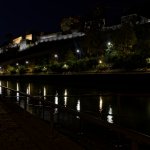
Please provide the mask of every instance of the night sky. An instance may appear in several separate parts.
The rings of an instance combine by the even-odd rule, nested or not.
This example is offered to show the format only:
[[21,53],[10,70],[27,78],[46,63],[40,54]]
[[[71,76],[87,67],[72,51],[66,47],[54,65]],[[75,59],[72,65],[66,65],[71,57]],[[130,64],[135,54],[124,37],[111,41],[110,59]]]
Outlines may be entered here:
[[[125,13],[130,11],[130,9],[135,10],[139,12],[142,10],[140,9],[146,7],[150,4],[148,4],[148,0],[53,0],[55,1],[47,0],[1,0],[0,7],[0,19],[1,17],[0,26],[0,37],[2,37],[9,33],[18,34],[20,34],[24,32],[33,30],[38,31],[42,31],[55,32],[60,31],[60,22],[63,17],[74,16],[82,16],[88,13],[89,12],[99,4],[103,5],[105,6],[107,11],[106,16],[107,19],[109,20],[108,23],[113,24],[117,17],[118,18]],[[146,10],[144,13],[149,17],[146,13]],[[148,12],[148,9],[144,9],[147,10]]]

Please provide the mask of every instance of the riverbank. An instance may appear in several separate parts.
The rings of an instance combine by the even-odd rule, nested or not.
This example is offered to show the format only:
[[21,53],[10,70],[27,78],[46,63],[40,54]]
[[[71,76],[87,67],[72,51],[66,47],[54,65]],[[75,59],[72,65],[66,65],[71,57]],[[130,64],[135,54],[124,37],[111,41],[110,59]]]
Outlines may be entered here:
[[54,129],[52,130],[49,124],[41,120],[25,111],[18,106],[14,104],[10,103],[5,103],[1,102],[2,98],[0,96],[0,149],[5,150],[50,150],[48,149],[55,150],[71,150],[69,149],[76,150],[82,150],[83,148],[65,136],[59,133]]

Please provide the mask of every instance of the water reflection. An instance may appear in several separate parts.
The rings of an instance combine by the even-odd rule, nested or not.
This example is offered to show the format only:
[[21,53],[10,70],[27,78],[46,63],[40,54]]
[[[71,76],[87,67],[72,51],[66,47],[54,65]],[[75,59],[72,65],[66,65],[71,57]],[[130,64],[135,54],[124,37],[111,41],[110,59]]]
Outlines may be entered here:
[[[7,95],[10,96],[10,90],[7,89]],[[7,80],[6,87],[9,88],[9,82]]]
[[9,82],[7,80],[6,87],[9,88]]
[[80,99],[79,101],[78,99],[76,108],[79,113],[80,111]]
[[100,96],[99,101],[99,108],[100,114],[102,112],[103,108],[103,101],[102,96]]
[[112,114],[113,116],[112,108],[113,107],[109,106],[108,115],[107,116],[107,120],[109,123],[113,123],[113,118]]
[[[29,96],[31,93],[31,88],[30,83],[29,83],[26,90],[26,92]],[[29,104],[29,97],[27,97],[27,104]]]
[[26,92],[29,96],[30,95],[30,91],[31,87],[30,86],[30,82],[27,87]]
[[[100,92],[100,90],[98,89],[74,87],[70,86],[66,87],[61,86],[61,87],[54,85],[42,83],[38,84],[39,83],[30,83],[26,81],[24,82],[5,81],[1,80],[0,84],[24,93],[29,94],[35,95],[38,97],[44,96],[45,101],[51,100],[54,104],[59,105],[58,104],[74,110],[81,113],[81,108],[84,113],[90,113],[90,115],[94,115],[99,116],[104,120],[110,123],[118,123],[124,126],[134,128],[136,123],[136,130],[138,127],[138,131],[144,131],[145,133],[150,135],[150,96],[149,92],[145,98],[142,94],[137,96],[131,96],[123,95],[116,99],[117,92],[105,91]],[[21,93],[18,92],[14,95],[15,94],[9,91],[11,90],[3,91],[0,86],[0,94],[3,94],[4,91],[7,96],[11,96],[12,95],[18,98],[15,100],[24,108],[25,106],[27,110],[34,113],[40,112],[42,109],[41,105],[43,104],[41,99],[33,102],[30,97],[23,97]],[[48,104],[44,109],[44,118],[49,118],[49,103],[44,103]],[[64,119],[65,115],[61,112],[59,108],[55,108],[54,113],[60,116]],[[144,129],[141,124],[145,123]],[[48,95],[52,96],[48,100]],[[34,110],[34,104],[36,105]],[[138,111],[140,107],[141,111]],[[98,96],[103,94],[103,96]],[[82,104],[82,109],[81,107]]]
[[[57,106],[58,104],[58,93],[57,91],[55,95],[55,100],[54,102]],[[55,108],[54,112],[55,114],[58,113],[58,108]]]
[[17,91],[16,96],[17,98],[17,102],[19,102],[20,95],[19,94],[20,89],[19,88],[19,83],[17,83],[17,88],[16,86]]
[[[80,111],[80,100],[78,100],[77,103],[76,109],[79,113]],[[80,117],[78,115],[76,118],[80,119]]]
[[44,86],[43,91],[44,101],[46,98],[46,87]]
[[1,85],[2,87],[2,82],[0,80],[0,94],[2,94],[2,88]]
[[68,97],[66,96],[68,96],[67,89],[65,89],[64,94],[64,104],[65,108],[67,105],[67,101]]

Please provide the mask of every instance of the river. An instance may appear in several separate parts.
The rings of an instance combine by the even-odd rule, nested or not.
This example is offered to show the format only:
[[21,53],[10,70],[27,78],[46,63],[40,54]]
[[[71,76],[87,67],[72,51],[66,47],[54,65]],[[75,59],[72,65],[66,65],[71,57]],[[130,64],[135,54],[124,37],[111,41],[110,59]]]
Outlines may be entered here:
[[[121,126],[138,131],[147,135],[150,135],[150,96],[149,92],[144,92],[128,90],[123,91],[110,89],[108,90],[105,89],[104,91],[102,87],[91,87],[73,86],[59,85],[47,83],[38,82],[14,81],[1,80],[0,85],[5,86],[12,89],[23,92],[30,95],[39,97],[40,96],[44,96],[44,99],[50,99],[50,101],[63,106],[67,108],[75,110],[78,112],[84,112],[102,119],[112,124],[118,124]],[[31,113],[35,113],[30,107],[29,110]],[[57,107],[54,113],[57,113]],[[40,110],[35,112],[40,113]],[[2,94],[2,91],[0,91],[0,94]],[[46,114],[45,117],[46,119]]]

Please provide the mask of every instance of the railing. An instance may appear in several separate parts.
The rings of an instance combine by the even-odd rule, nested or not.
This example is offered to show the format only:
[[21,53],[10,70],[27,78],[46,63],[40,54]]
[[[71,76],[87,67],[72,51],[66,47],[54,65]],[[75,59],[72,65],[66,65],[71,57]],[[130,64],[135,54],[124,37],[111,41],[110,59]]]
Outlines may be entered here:
[[[0,86],[1,90],[1,97],[0,99],[4,102],[9,102],[17,104],[25,110],[33,114],[38,116],[43,119],[49,122],[50,122],[51,129],[55,128],[71,137],[81,144],[87,149],[110,149],[108,150],[114,149],[137,150],[146,150],[150,149],[150,137],[146,135],[140,133],[126,128],[121,127],[118,125],[109,123],[100,119],[100,118],[94,116],[86,112],[80,112],[66,107],[61,105],[54,104],[51,100],[54,99],[55,95],[45,96],[33,96],[2,86]],[[88,95],[81,95],[84,96],[90,96]]]

